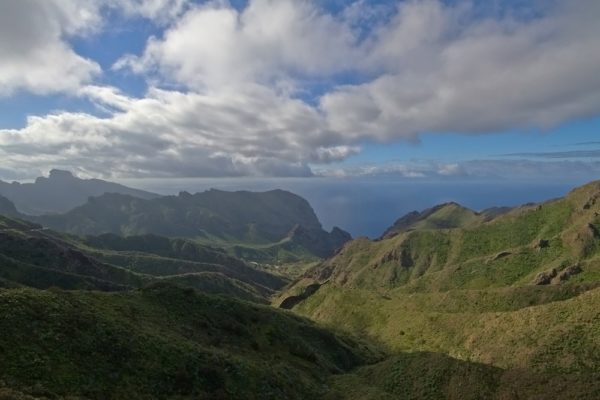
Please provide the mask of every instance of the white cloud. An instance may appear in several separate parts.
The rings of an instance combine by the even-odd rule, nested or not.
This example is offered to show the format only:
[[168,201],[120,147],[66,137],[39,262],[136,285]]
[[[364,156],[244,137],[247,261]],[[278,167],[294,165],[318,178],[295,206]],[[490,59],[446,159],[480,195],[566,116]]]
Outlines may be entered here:
[[60,91],[74,91],[84,82],[91,80],[93,76],[101,72],[98,64],[75,53],[64,40],[65,35],[85,34],[95,29],[100,22],[95,8],[84,2],[48,0],[43,2],[32,0],[8,0],[0,3],[0,67],[0,96],[9,95],[18,89],[25,89],[37,94],[44,94]]
[[289,80],[296,76],[325,76],[351,68],[344,62],[353,59],[355,36],[347,25],[320,10],[312,2],[304,0],[252,0],[241,13],[226,2],[212,1],[194,8],[185,14],[179,22],[165,33],[163,38],[151,38],[142,57],[129,56],[122,59],[114,65],[117,69],[127,66],[138,72],[160,70],[167,79],[173,79],[187,87],[198,89],[219,90],[223,87],[247,83],[273,83]]
[[0,130],[0,152],[4,167],[18,168],[25,164],[38,170],[50,165],[74,168],[86,174],[125,176],[236,176],[243,175],[306,176],[311,174],[307,161],[326,163],[341,159],[358,150],[354,147],[329,145],[322,118],[315,110],[301,101],[283,97],[262,86],[247,86],[244,91],[226,92],[211,95],[151,89],[145,98],[130,98],[113,88],[90,86],[81,90],[80,94],[100,104],[113,113],[109,117],[103,118],[87,114],[63,112],[43,117],[29,117],[26,128],[18,130]]
[[69,38],[95,34],[106,27],[103,12],[111,8],[129,17],[137,16],[154,20],[160,23],[167,23],[184,11],[187,0],[5,0],[0,2],[0,97],[9,96],[19,89],[42,95],[59,92],[75,93],[83,85],[90,82],[102,72],[99,64],[93,60],[83,57],[75,52],[69,43]]
[[108,6],[117,9],[127,16],[140,16],[157,22],[162,24],[166,24],[172,21],[184,12],[188,4],[188,0],[103,0]]

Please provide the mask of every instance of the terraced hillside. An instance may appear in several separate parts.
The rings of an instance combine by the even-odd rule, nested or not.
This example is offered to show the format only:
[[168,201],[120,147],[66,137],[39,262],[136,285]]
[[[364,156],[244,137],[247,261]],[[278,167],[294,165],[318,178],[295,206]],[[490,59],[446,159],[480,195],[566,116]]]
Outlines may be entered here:
[[[492,395],[504,398],[533,398],[551,387],[564,398],[598,398],[600,387],[589,382],[600,382],[600,233],[600,182],[595,182],[573,191],[565,198],[538,205],[529,205],[492,218],[451,229],[430,226],[412,230],[404,230],[378,241],[359,239],[349,243],[333,258],[316,267],[294,282],[275,303],[316,320],[384,343],[393,352],[430,352],[499,369],[496,381],[500,387]],[[513,397],[502,397],[507,386],[517,391]],[[531,387],[525,388],[526,379],[518,380],[520,370],[522,376],[530,376]],[[397,394],[394,388],[379,388],[388,395]],[[375,373],[368,369],[359,373],[358,379]],[[548,381],[558,380],[566,383],[547,385]]]

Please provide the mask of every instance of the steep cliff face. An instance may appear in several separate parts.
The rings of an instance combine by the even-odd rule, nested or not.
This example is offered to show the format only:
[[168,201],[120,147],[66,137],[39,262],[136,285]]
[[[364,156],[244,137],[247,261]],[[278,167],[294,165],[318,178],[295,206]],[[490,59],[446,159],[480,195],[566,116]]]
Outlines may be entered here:
[[87,203],[64,214],[33,217],[27,218],[56,230],[79,235],[96,235],[108,233],[127,236],[153,234],[170,237],[194,238],[221,244],[268,245],[287,240],[300,245],[315,257],[327,257],[352,237],[337,227],[330,234],[324,230],[310,204],[304,199],[292,193],[280,190],[264,192],[228,192],[216,190],[193,194],[183,192],[176,196],[167,196],[149,200],[118,194],[105,194],[96,198],[90,198]]

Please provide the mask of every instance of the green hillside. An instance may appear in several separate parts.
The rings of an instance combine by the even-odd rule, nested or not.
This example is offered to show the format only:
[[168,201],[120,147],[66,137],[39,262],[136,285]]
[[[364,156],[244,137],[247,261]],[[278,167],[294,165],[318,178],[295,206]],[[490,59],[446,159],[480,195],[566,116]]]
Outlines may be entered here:
[[600,184],[594,183],[573,192],[566,198],[539,205],[533,205],[515,209],[504,215],[463,228],[449,229],[422,229],[403,232],[383,240],[373,241],[362,238],[349,243],[334,257],[320,265],[307,276],[323,281],[329,279],[342,286],[376,289],[390,289],[402,286],[418,291],[461,289],[477,289],[515,285],[526,285],[535,281],[539,274],[556,270],[556,275],[575,265],[580,265],[579,276],[564,276],[564,279],[589,280],[596,274],[595,257],[599,248],[600,206],[594,202],[600,194]]
[[325,398],[329,400],[394,400],[398,399],[417,400],[471,400],[480,399],[502,400],[533,399],[567,399],[572,400],[597,399],[600,394],[600,386],[596,375],[541,373],[521,369],[515,370],[507,370],[484,364],[458,360],[439,353],[421,352],[414,352],[394,356],[380,363],[358,368],[353,373],[332,376],[332,389]]
[[91,289],[107,291],[126,290],[145,286],[153,282],[172,282],[183,286],[196,288],[208,293],[229,295],[243,299],[264,302],[277,290],[283,287],[287,282],[284,278],[253,268],[239,259],[229,256],[222,251],[183,240],[163,238],[156,236],[123,238],[115,236],[88,237],[84,240],[60,234],[31,223],[0,216],[0,286],[9,287],[27,286],[42,289],[54,287],[66,289]]
[[[573,191],[565,198],[542,204],[525,206],[487,220],[472,221],[458,228],[441,228],[442,223],[401,231],[377,241],[359,239],[349,243],[335,256],[311,269],[288,288],[274,303],[328,325],[370,338],[386,345],[393,352],[422,352],[446,355],[458,360],[481,364],[497,389],[482,398],[536,398],[542,393],[561,393],[561,398],[597,398],[600,394],[600,386],[588,382],[600,382],[600,256],[598,252],[600,244],[600,182],[595,182]],[[357,372],[357,376],[340,378],[342,385],[354,383],[360,395],[339,398],[388,398],[409,389],[410,384],[401,382],[399,391],[389,386],[372,388],[377,395],[362,392],[356,382],[369,376],[392,374],[391,363]],[[420,383],[414,383],[414,392],[406,398],[420,398]],[[434,387],[452,391],[452,384],[439,382]],[[426,398],[462,398],[445,393]],[[570,382],[564,385],[547,385],[547,380]],[[508,380],[507,376],[518,376],[519,370],[526,378]],[[476,367],[469,379],[481,373]]]
[[400,218],[384,233],[383,237],[390,237],[400,233],[414,230],[464,228],[475,225],[480,222],[490,219],[490,213],[485,213],[479,214],[456,203],[446,203],[420,212],[414,211]]

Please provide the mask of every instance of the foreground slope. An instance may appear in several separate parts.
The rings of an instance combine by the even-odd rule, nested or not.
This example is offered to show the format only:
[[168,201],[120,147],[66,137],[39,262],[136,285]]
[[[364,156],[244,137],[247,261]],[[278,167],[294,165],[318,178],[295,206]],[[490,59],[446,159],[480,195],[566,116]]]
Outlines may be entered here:
[[372,356],[370,352],[353,341],[336,336],[303,319],[265,307],[221,297],[213,297],[166,285],[158,285],[139,291],[118,293],[45,291],[28,289],[0,290],[0,350],[0,387],[4,386],[4,392],[28,394],[43,398],[62,396],[96,399],[192,398],[197,399],[296,399],[319,398],[327,391],[326,378],[365,363]]
[[460,360],[439,353],[425,352],[412,352],[391,357],[380,363],[359,368],[348,374],[336,375],[330,378],[332,389],[325,398],[329,400],[395,400],[399,399],[414,400],[474,400],[478,399],[495,400],[544,400],[549,399],[592,400],[598,399],[600,395],[600,383],[597,375],[589,375],[534,372],[522,369],[507,370],[485,364]]

